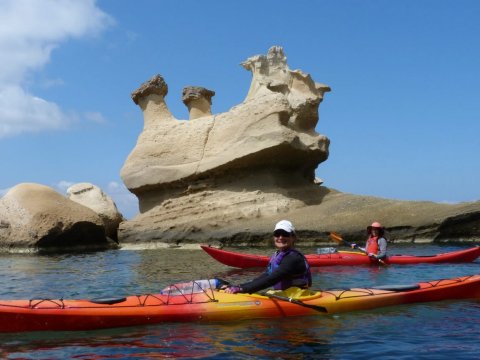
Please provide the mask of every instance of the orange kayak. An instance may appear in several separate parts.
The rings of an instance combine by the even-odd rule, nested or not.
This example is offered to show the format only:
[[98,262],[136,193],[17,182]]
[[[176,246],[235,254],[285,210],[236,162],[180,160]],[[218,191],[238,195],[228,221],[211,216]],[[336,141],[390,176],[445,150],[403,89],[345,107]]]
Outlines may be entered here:
[[[472,262],[480,256],[480,246],[476,246],[471,248],[450,252],[427,256],[399,255],[388,256],[383,262],[387,264],[408,264],[429,263],[433,264],[444,263],[457,263]],[[306,258],[311,267],[315,267],[339,265],[351,266],[352,265],[365,265],[378,264],[378,261],[373,260],[363,253],[348,251],[339,251],[326,254],[305,254]],[[264,267],[268,266],[269,256],[256,255],[224,250],[208,246],[202,245],[201,248],[216,260],[226,265],[239,268]]]
[[56,299],[6,300],[0,301],[0,332],[51,331],[62,331],[85,330],[153,324],[168,322],[204,322],[237,321],[249,319],[315,315],[324,315],[404,304],[457,299],[471,299],[480,297],[480,274],[456,278],[422,282],[410,285],[401,285],[312,291],[295,288],[263,294],[229,294],[214,288],[202,288],[195,290],[169,291],[157,294],[138,295],[115,299],[73,300]]

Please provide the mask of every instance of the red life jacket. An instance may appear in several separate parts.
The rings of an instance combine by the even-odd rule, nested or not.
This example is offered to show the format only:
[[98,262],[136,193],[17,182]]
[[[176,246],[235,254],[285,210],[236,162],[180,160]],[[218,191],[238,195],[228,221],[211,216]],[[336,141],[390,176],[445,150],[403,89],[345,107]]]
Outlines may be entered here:
[[378,254],[379,249],[378,242],[379,237],[378,236],[374,237],[375,236],[370,236],[367,240],[366,245],[366,249],[365,249],[367,253]]

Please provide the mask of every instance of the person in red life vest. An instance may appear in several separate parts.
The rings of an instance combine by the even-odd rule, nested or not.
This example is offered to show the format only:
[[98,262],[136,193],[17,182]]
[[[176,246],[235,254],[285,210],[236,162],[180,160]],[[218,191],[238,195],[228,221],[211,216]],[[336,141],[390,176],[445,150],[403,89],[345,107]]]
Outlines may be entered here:
[[312,278],[310,268],[304,255],[293,247],[297,238],[294,226],[289,220],[281,220],[275,226],[273,236],[276,251],[272,256],[265,272],[258,277],[246,283],[237,286],[233,285],[228,286],[225,290],[226,293],[253,293],[272,286],[276,290],[283,290],[294,286],[302,288],[309,288],[312,284]]
[[[374,222],[369,226],[367,228],[367,232],[369,236],[366,242],[365,249],[361,249],[366,252],[369,257],[379,260],[382,260],[386,258],[387,246],[387,241],[384,235],[384,229],[379,222]],[[356,244],[352,244],[352,248],[356,247]]]

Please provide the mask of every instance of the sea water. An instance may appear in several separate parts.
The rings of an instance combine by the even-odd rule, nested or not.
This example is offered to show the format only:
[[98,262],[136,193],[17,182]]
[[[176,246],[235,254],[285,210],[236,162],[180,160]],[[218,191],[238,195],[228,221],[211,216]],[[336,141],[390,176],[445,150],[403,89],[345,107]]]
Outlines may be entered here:
[[[196,359],[425,359],[477,359],[480,353],[480,300],[463,300],[398,306],[334,315],[252,320],[226,323],[173,323],[103,330],[74,332],[38,332],[14,334],[0,334],[0,359],[148,359],[171,358]],[[201,279],[221,278],[236,284],[259,275],[262,269],[233,269],[218,263],[201,250],[184,250],[163,249],[138,251],[115,250],[69,255],[34,255],[22,254],[0,255],[0,299],[120,297],[133,294],[157,293],[170,284]],[[349,267],[345,266],[313,268],[314,288],[337,288],[397,284],[409,284],[413,282],[455,277],[480,273],[480,261],[466,264],[366,266]],[[425,255],[456,250],[472,245],[426,245],[390,245],[388,253]],[[273,249],[255,249],[247,252],[269,255]],[[315,253],[317,249],[299,249],[306,253]]]

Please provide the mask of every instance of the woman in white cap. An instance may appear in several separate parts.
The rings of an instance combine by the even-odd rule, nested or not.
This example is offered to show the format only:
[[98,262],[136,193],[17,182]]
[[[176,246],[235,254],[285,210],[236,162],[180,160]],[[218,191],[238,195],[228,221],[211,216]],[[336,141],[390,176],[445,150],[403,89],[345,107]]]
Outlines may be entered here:
[[228,293],[253,293],[272,286],[276,290],[284,290],[293,286],[304,288],[310,287],[312,283],[312,278],[309,265],[304,255],[294,248],[296,237],[295,229],[292,223],[287,220],[281,220],[275,226],[273,235],[275,246],[277,250],[272,256],[266,271],[252,281],[236,286],[229,286],[224,291]]
[[[387,248],[387,241],[384,235],[384,229],[380,223],[375,221],[371,225],[367,227],[368,238],[366,242],[365,251],[369,257],[373,258],[377,260],[382,260],[386,258]],[[353,248],[356,244],[352,244]]]

